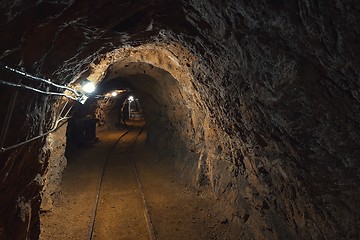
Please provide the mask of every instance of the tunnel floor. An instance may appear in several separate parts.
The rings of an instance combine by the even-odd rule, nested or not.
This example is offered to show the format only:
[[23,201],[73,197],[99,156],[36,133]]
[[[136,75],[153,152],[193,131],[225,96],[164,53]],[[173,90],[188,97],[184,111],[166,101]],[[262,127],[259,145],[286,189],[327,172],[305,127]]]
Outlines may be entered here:
[[[225,219],[221,218],[219,213],[212,209],[216,202],[212,195],[205,191],[199,192],[181,180],[179,174],[169,160],[162,157],[148,148],[145,142],[146,136],[146,128],[140,133],[142,125],[138,123],[133,130],[126,135],[115,145],[110,154],[106,165],[101,186],[96,213],[94,218],[96,197],[103,166],[107,155],[111,147],[126,130],[114,131],[103,130],[97,133],[100,141],[88,149],[77,150],[68,157],[68,165],[63,175],[62,194],[60,199],[52,211],[41,214],[41,232],[40,239],[162,239],[239,239],[239,231]],[[136,166],[138,178],[141,184],[140,189],[134,169],[134,162]],[[142,191],[145,201],[145,208],[142,196]],[[92,228],[92,218],[95,220]],[[154,236],[150,238],[153,231]]]

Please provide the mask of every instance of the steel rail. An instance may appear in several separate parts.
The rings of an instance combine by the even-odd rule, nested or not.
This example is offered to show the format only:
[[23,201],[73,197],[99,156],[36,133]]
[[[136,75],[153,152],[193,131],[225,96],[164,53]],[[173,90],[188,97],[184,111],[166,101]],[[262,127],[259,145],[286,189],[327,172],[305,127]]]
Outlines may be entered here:
[[[139,189],[139,190],[141,194],[144,210],[144,215],[147,225],[150,240],[156,240],[156,238],[152,222],[148,208],[145,198],[145,196],[143,192],[141,183],[137,169],[136,162],[135,158],[133,162],[134,164],[133,169],[136,177]],[[142,133],[143,129],[143,127],[135,139],[135,144],[138,137]]]
[[[120,140],[121,139],[131,131],[135,128],[133,127],[132,127],[120,136],[114,143],[109,150],[104,163],[102,170],[102,174],[101,174],[99,183],[97,189],[96,195],[95,206],[93,211],[89,229],[89,240],[93,240],[95,223],[97,210],[100,197],[101,189],[105,171],[108,161],[112,151],[117,144]],[[150,240],[156,240],[155,234],[148,208],[142,188],[137,169],[135,161],[134,162],[133,170],[136,177],[142,200],[144,209],[144,215],[147,225],[148,232],[149,234]],[[137,140],[137,139],[144,129],[142,127],[141,129],[137,135],[133,144],[135,144]]]
[[102,168],[102,171],[98,185],[96,193],[95,204],[91,219],[88,236],[88,239],[91,240],[93,239],[93,235],[96,217],[99,201],[101,190],[103,180],[106,167],[111,153],[116,145],[120,140],[122,138],[135,128],[130,128],[118,138],[110,148],[105,159],[104,164]]

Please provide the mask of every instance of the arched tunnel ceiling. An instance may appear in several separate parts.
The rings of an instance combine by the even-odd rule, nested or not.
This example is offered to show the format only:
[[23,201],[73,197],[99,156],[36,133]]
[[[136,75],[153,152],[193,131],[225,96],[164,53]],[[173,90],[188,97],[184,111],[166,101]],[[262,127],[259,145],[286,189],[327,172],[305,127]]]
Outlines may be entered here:
[[[360,196],[359,190],[360,118],[360,49],[358,45],[360,33],[359,4],[353,0],[331,2],[319,1],[245,1],[177,0],[170,3],[164,0],[144,1],[73,0],[69,1],[1,1],[0,6],[0,63],[23,69],[33,74],[50,78],[59,83],[70,83],[74,87],[85,77],[95,82],[111,79],[120,73],[132,78],[134,72],[127,72],[125,65],[135,66],[137,77],[150,76],[157,81],[172,76],[176,81],[177,97],[181,96],[185,103],[173,101],[164,111],[175,111],[161,118],[167,136],[160,136],[154,128],[152,138],[154,147],[160,148],[167,143],[169,151],[178,153],[180,171],[188,172],[192,183],[210,188],[223,205],[223,212],[231,221],[249,227],[255,239],[357,239],[359,235],[358,225]],[[46,139],[42,139],[16,151],[1,155],[1,188],[6,193],[0,196],[1,215],[0,234],[11,237],[36,238],[38,231],[39,190],[50,150],[40,149]],[[22,92],[13,114],[14,118],[10,126],[17,132],[10,136],[11,141],[26,139],[37,129],[44,99],[27,92]],[[46,124],[50,125],[56,102],[52,98],[46,108]],[[9,88],[0,87],[1,100],[8,102]],[[11,81],[17,80],[1,72],[0,76]],[[143,88],[146,78],[139,82],[139,89]],[[160,71],[148,72],[149,65]],[[1,106],[1,115],[6,114],[7,108]],[[169,141],[159,141],[164,137]]]
[[103,95],[110,92],[114,90],[131,90],[131,86],[125,78],[117,77],[118,78],[110,79],[105,81],[105,80],[101,82],[96,85],[95,92],[92,94],[96,96],[97,94],[102,95]]
[[[137,62],[130,62],[116,65],[109,68],[106,76],[102,82],[102,83],[118,77],[118,81],[123,82],[127,85],[132,87],[136,91],[142,92],[152,96],[156,99],[164,98],[164,96],[169,96],[181,93],[179,80],[176,80],[170,73],[166,71],[146,63]],[[182,99],[178,95],[177,99]]]

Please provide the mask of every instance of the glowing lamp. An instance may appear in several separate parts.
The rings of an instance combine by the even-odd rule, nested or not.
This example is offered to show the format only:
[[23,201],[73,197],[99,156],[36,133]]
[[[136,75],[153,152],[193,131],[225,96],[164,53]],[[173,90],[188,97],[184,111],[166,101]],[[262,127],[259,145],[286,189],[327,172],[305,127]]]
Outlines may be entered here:
[[87,93],[92,93],[95,89],[96,88],[93,82],[90,81],[86,79],[86,80],[83,81],[81,85],[82,86],[82,90]]

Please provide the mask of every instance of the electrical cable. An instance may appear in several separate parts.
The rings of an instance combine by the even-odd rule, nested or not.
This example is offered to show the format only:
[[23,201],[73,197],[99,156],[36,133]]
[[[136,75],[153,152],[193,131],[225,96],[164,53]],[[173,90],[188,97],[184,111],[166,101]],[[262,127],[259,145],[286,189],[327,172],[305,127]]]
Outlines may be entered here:
[[0,79],[0,84],[11,86],[33,91],[43,94],[51,95],[62,96],[76,101],[79,99],[74,97],[65,94],[63,93],[53,92],[49,92],[37,89],[23,84],[17,84],[8,82],[1,80]]
[[[57,84],[45,79],[33,76],[29,74],[9,67],[1,63],[0,64],[1,68],[15,73],[23,76],[29,79],[36,80],[40,81],[52,86],[59,88],[68,90],[76,95],[77,97],[70,96],[64,93],[56,92],[52,92],[48,91],[49,87],[48,86],[46,91],[35,88],[24,84],[8,82],[0,79],[0,84],[32,91],[42,94],[49,95],[60,96],[68,98],[75,101],[81,101],[82,94],[73,89],[66,86],[61,85]],[[71,106],[65,114],[65,117],[61,117],[62,114],[66,107],[67,101],[63,107],[59,114],[55,114],[57,115],[52,129],[45,133],[42,133],[42,130],[40,126],[40,134],[37,136],[17,144],[13,145],[9,147],[2,147],[3,141],[2,137],[0,148],[0,152],[4,152],[18,147],[30,142],[36,140],[49,134],[57,129],[60,122],[72,117],[67,117],[72,108]],[[3,132],[1,135],[3,136]]]
[[11,146],[9,147],[3,147],[1,148],[1,152],[3,152],[19,147],[32,141],[36,140],[49,134],[53,132],[58,129],[58,125],[61,121],[66,120],[72,117],[64,117],[59,119],[58,119],[55,124],[53,128],[47,132],[38,136],[35,137],[22,142]]
[[73,106],[70,107],[65,114],[64,117],[61,117],[62,114],[66,107],[68,102],[65,102],[64,106],[61,110],[60,113],[55,114],[56,116],[55,121],[52,128],[48,132],[44,133],[32,138],[17,144],[13,145],[9,147],[2,147],[0,148],[0,152],[4,152],[18,147],[30,142],[36,140],[49,134],[57,130],[58,126],[58,125],[60,122],[71,118],[71,116],[68,116],[73,107]]
[[53,86],[59,88],[65,89],[70,91],[74,93],[75,95],[79,97],[83,95],[79,93],[75,90],[69,87],[57,84],[45,79],[33,76],[29,74],[18,70],[7,66],[6,65],[2,68],[12,72],[16,73],[25,77],[29,79],[37,80]]

